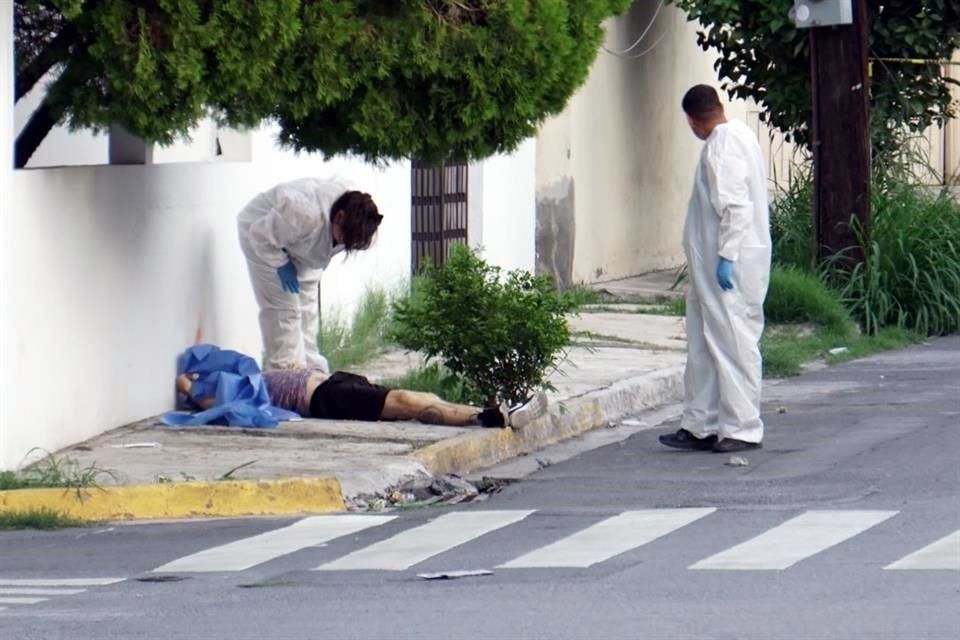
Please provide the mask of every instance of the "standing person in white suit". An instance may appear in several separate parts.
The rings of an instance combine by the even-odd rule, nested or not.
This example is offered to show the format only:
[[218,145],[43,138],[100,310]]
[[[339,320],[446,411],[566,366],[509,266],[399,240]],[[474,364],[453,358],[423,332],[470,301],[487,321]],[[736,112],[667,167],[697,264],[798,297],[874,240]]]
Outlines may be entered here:
[[335,254],[368,249],[383,218],[370,195],[348,189],[338,181],[315,178],[305,178],[280,184],[256,196],[238,215],[240,244],[246,259],[256,299],[260,308],[259,319],[265,352],[264,370],[298,367],[316,368],[329,373],[329,365],[317,349],[317,334],[319,330],[319,285],[322,272]]
[[688,354],[685,375],[685,406],[680,430],[660,437],[661,443],[670,447],[724,453],[761,448],[765,428],[760,416],[762,365],[759,343],[764,326],[763,305],[769,282],[771,247],[766,177],[763,158],[756,136],[744,123],[727,120],[716,91],[708,85],[696,85],[685,94],[681,104],[694,135],[706,142],[701,152],[685,224],[684,244],[689,276],[686,323],[688,338]]

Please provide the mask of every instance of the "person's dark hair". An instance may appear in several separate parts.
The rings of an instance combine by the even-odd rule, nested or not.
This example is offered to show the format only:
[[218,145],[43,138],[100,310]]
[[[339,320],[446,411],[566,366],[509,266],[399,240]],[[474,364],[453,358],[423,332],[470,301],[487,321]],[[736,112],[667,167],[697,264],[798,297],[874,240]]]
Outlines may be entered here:
[[358,191],[347,191],[334,202],[330,213],[331,221],[339,210],[344,212],[341,225],[342,237],[346,252],[364,250],[369,248],[383,218],[379,212],[377,206],[369,194]]
[[712,86],[700,84],[693,87],[687,91],[682,100],[682,108],[685,113],[696,120],[700,121],[704,121],[709,119],[718,112],[722,112],[723,108],[716,91]]

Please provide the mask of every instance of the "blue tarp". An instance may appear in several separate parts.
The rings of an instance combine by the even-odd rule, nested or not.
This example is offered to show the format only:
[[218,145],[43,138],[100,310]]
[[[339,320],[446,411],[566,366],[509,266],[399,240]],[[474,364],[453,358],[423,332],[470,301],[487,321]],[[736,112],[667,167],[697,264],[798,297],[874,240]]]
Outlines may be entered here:
[[280,421],[301,419],[299,414],[272,406],[259,365],[250,357],[235,351],[225,350],[210,344],[201,344],[189,348],[178,359],[177,375],[184,373],[199,375],[191,387],[191,394],[196,397],[213,397],[216,403],[212,408],[195,413],[172,412],[161,417],[164,424],[177,426],[210,424],[232,426],[274,428]]

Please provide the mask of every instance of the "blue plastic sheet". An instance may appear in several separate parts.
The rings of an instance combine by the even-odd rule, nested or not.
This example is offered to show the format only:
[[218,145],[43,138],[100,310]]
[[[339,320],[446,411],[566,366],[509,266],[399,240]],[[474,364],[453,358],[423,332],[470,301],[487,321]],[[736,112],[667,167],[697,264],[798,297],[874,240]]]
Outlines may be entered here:
[[195,413],[173,412],[161,416],[164,424],[176,426],[211,424],[228,426],[274,428],[280,421],[301,419],[299,414],[276,407],[271,404],[267,388],[258,364],[250,357],[235,351],[225,350],[210,344],[200,344],[187,349],[178,360],[177,373],[198,374],[190,393],[196,397],[213,397],[215,401],[213,408]]

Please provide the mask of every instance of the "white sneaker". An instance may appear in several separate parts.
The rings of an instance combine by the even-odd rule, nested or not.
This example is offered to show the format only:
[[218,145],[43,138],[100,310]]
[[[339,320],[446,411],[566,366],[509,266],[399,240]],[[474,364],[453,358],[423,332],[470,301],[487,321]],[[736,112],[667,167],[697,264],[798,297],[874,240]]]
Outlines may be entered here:
[[535,419],[545,414],[547,407],[547,399],[546,394],[542,389],[533,395],[529,400],[524,403],[515,406],[508,410],[509,422],[509,426],[516,430],[522,429]]

